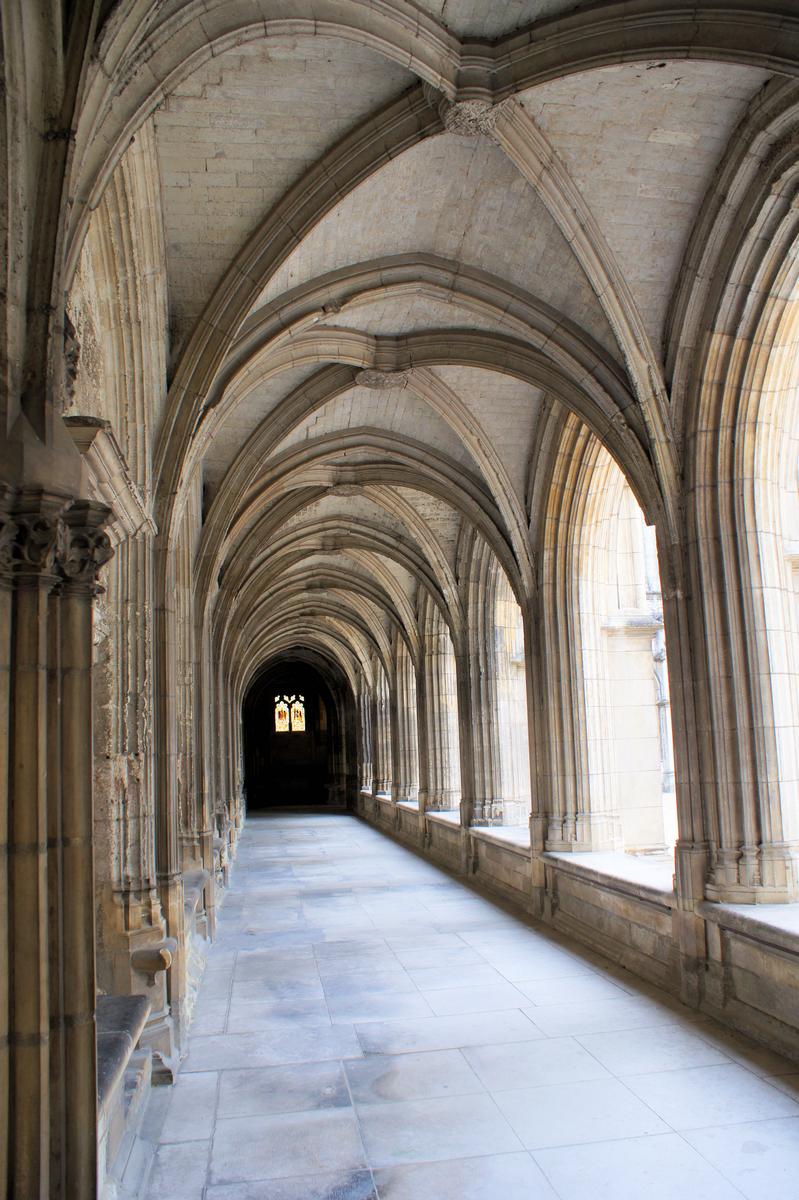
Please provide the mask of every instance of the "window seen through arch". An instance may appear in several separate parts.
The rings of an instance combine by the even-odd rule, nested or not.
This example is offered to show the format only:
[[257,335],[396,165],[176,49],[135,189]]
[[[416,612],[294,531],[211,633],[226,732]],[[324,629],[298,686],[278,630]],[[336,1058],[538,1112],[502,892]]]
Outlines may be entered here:
[[275,731],[279,733],[284,732],[306,732],[304,696],[300,695],[294,695],[288,696],[275,696]]
[[291,711],[291,728],[292,732],[305,732],[305,711],[303,697],[292,698]]

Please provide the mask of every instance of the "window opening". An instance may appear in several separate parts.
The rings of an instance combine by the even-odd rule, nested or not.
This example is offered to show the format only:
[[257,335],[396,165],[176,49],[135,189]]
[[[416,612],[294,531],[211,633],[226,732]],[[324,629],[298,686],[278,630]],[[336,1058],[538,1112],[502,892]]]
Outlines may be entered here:
[[306,732],[306,726],[304,696],[300,695],[282,696],[275,696],[275,731],[279,733],[286,732]]
[[291,711],[291,728],[292,732],[305,732],[305,715],[304,698],[300,696],[297,698],[292,698]]

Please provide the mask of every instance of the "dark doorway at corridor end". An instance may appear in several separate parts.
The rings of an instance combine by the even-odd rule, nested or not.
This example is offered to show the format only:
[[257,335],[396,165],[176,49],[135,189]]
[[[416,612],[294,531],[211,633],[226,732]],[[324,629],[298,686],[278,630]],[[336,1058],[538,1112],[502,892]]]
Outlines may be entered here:
[[284,660],[265,670],[254,682],[246,695],[242,711],[245,783],[248,811],[259,811],[290,806],[340,808],[346,806],[349,794],[349,767],[354,772],[354,747],[348,747],[347,722],[342,720],[345,698],[333,679],[330,683],[315,666],[304,661]]

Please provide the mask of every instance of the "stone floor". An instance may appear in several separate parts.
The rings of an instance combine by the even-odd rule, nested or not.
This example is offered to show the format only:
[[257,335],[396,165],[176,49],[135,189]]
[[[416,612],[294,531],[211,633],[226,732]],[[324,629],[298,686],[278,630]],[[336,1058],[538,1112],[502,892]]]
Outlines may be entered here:
[[158,1092],[150,1120],[161,1138],[145,1200],[621,1200],[762,1200],[799,1195],[799,1069],[742,1041],[575,945],[526,924],[350,816],[295,816],[249,819],[198,1003],[189,1052],[175,1088]]

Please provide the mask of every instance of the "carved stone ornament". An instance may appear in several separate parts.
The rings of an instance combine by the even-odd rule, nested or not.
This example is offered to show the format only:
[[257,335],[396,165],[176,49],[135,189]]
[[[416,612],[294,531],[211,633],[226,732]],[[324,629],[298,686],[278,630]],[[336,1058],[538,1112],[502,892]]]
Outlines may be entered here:
[[[362,488],[357,485],[352,483],[343,482],[332,484],[328,489],[328,495],[338,497],[354,497],[360,495]],[[335,539],[331,539],[331,544],[330,549],[337,549],[341,547],[337,544],[332,544]]]
[[446,131],[459,136],[474,137],[482,135],[494,139],[496,123],[500,115],[510,107],[513,101],[509,98],[496,102],[489,98],[485,99],[450,100],[444,93],[429,83],[425,83],[423,89],[428,104],[437,111]]
[[59,540],[57,563],[59,572],[67,584],[94,590],[98,571],[113,555],[113,549],[109,538],[103,528],[110,515],[110,510],[102,505],[81,501],[73,505],[64,515]]
[[495,103],[490,100],[473,99],[452,102],[443,96],[438,103],[438,111],[446,131],[459,136],[474,137],[483,135],[494,139],[496,123],[499,117],[509,106],[509,99]]
[[70,405],[74,399],[80,359],[81,348],[76,330],[68,314],[65,311],[63,332],[64,340],[64,355],[65,367],[64,384],[66,407]]
[[14,549],[19,530],[17,525],[7,513],[0,512],[0,582],[9,583],[14,571],[15,557]]
[[609,425],[620,437],[625,437],[629,434],[630,430],[629,426],[622,412],[617,410],[610,419]]
[[54,492],[50,493],[39,487],[16,489],[0,483],[0,579],[9,587],[14,579],[19,583],[30,582],[39,578],[52,584],[56,582],[56,560],[63,516],[68,497]]
[[59,521],[57,515],[43,512],[15,513],[14,520],[16,535],[12,550],[15,572],[20,575],[46,575],[53,571],[59,528]]
[[358,372],[356,376],[356,383],[360,386],[375,389],[404,388],[409,382],[411,370],[386,371],[377,369],[365,369]]

